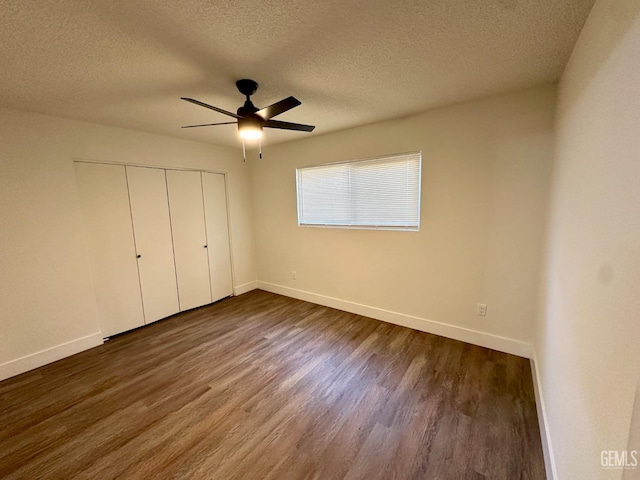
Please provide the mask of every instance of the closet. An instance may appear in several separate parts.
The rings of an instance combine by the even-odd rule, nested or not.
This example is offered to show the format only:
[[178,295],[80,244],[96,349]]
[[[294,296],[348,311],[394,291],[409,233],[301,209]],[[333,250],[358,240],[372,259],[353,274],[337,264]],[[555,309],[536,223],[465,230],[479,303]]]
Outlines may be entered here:
[[180,312],[211,303],[232,294],[232,281],[225,181],[224,175],[206,172],[83,162],[77,161],[75,165],[97,296],[97,306],[103,335],[107,337],[144,325]]

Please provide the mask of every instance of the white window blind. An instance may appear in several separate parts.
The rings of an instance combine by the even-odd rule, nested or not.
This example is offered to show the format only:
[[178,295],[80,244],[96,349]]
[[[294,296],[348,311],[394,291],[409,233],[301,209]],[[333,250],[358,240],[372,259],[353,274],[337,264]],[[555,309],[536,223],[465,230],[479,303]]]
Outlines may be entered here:
[[333,226],[357,228],[419,230],[420,215],[421,151],[369,159],[301,168],[297,168],[298,221],[299,225]]

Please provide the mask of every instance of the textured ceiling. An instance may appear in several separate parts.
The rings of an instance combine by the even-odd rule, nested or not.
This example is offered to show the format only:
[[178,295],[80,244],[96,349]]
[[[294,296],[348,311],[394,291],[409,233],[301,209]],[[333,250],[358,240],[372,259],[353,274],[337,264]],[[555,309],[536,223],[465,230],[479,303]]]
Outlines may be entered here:
[[[235,125],[182,130],[180,125],[228,121],[230,117],[178,100],[186,95],[234,112],[243,101],[233,82],[240,78],[253,78],[261,84],[253,102],[261,108],[292,94],[302,101],[302,105],[276,119],[317,125],[313,135],[424,111],[429,108],[558,80],[594,0],[402,0],[398,2],[362,0],[180,0],[95,1],[85,0],[2,0],[0,39],[0,106],[15,108],[219,144],[239,145]],[[304,138],[308,133],[266,130],[265,144]]]

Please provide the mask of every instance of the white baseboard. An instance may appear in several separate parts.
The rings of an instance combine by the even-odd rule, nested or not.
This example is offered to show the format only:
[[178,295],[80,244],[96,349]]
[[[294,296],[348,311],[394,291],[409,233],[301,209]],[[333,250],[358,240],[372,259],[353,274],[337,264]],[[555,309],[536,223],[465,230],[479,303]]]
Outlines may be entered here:
[[542,392],[542,386],[537,363],[537,358],[535,348],[532,348],[531,365],[536,405],[538,419],[543,451],[547,480],[554,480],[558,479],[555,465],[555,461],[553,453],[544,399]]
[[247,282],[247,283],[236,286],[233,287],[233,295],[236,296],[246,293],[252,290],[254,290],[258,288],[258,281],[254,281],[250,282]]
[[333,308],[422,331],[508,353],[527,358],[531,357],[532,348],[529,343],[509,338],[413,316],[323,295],[266,282],[258,281],[257,288],[271,292]]
[[28,355],[0,364],[0,381],[56,361],[61,359],[81,352],[97,346],[103,344],[103,336],[101,331],[96,333],[77,339]]

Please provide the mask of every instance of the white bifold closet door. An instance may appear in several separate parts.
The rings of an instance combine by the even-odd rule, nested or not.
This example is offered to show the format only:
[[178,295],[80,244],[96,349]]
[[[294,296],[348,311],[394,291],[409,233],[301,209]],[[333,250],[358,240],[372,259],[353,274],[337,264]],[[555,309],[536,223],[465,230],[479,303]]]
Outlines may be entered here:
[[200,172],[191,171],[167,170],[166,174],[173,236],[173,240],[180,309],[182,311],[208,304],[212,302],[209,272],[208,252],[209,248],[206,231],[201,176]]
[[96,293],[98,314],[103,335],[109,336],[144,325],[144,319],[130,211],[125,166],[84,163],[77,162],[75,166],[92,265],[92,270]]
[[146,324],[167,317],[180,311],[173,251],[171,223],[170,219],[165,171],[157,168],[131,167],[126,168],[133,225],[144,311]]
[[204,201],[211,287],[211,295],[212,301],[217,301],[232,294],[232,277],[226,194],[225,177],[221,174],[201,172]]

